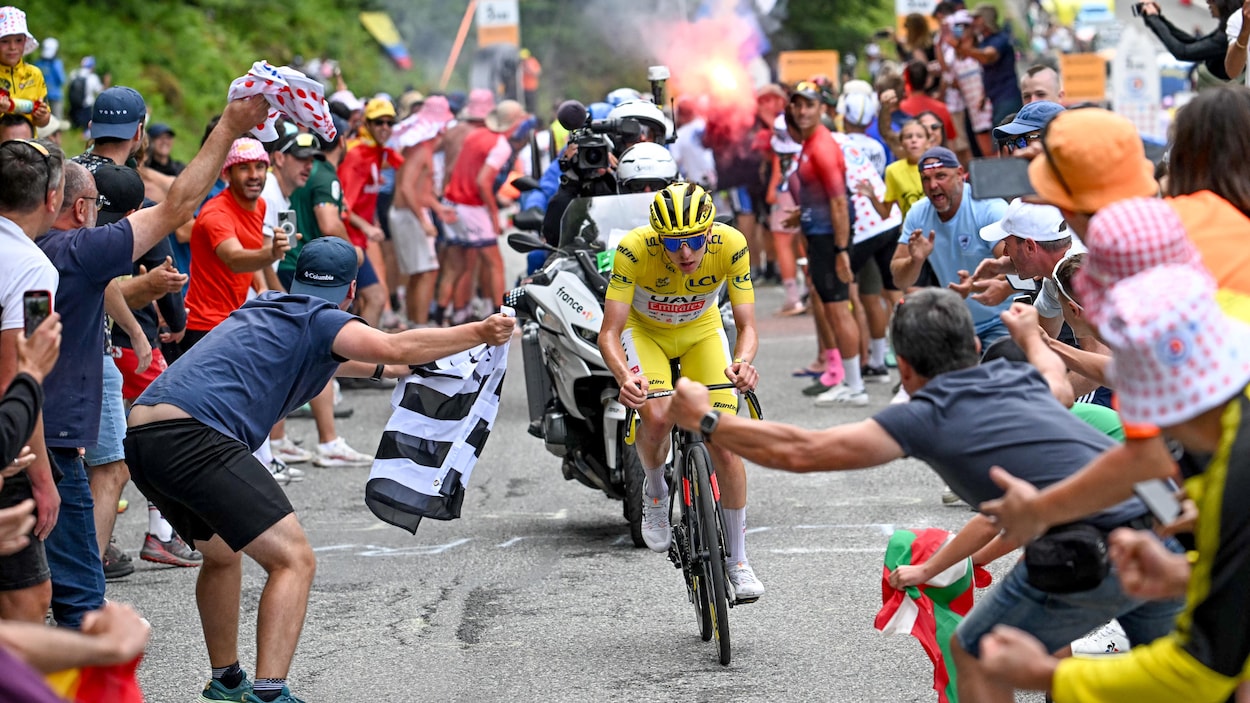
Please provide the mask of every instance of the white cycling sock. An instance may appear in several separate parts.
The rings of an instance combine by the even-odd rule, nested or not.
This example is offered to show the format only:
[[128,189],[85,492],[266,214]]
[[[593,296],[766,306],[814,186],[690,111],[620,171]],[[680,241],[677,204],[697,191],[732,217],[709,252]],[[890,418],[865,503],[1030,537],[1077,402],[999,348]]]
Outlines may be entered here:
[[842,365],[845,373],[844,384],[851,390],[855,392],[860,392],[864,390],[864,384],[862,378],[862,372],[860,364],[860,355],[842,359]]
[[731,566],[741,562],[747,562],[745,551],[745,534],[746,528],[745,507],[737,509],[722,508],[725,526],[726,548],[726,562]]
[[876,368],[880,368],[885,367],[887,350],[887,340],[884,338],[874,338],[870,340],[869,347],[870,352],[869,357],[869,366]]
[[167,542],[171,540],[173,535],[173,530],[172,526],[163,516],[157,507],[149,503],[148,510],[149,527],[148,532],[153,535],[159,540],[163,542]]
[[273,455],[268,436],[264,441],[258,449],[253,454],[267,469],[273,460]]
[[665,479],[666,467],[663,463],[660,467],[652,469],[645,466],[645,463],[643,467],[646,478],[646,496],[650,498],[654,498],[658,499],[667,497],[669,493],[668,485]]

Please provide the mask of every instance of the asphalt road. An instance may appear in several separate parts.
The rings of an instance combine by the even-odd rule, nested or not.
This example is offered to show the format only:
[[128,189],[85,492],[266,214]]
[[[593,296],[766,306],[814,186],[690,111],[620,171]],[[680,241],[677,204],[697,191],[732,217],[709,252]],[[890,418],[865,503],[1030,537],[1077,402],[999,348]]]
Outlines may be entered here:
[[[883,548],[893,526],[958,528],[971,516],[967,509],[942,506],[940,480],[919,462],[907,460],[867,471],[798,475],[749,466],[748,554],[768,590],[762,601],[730,610],[734,663],[720,667],[713,644],[701,642],[679,572],[661,555],[631,547],[620,504],[561,476],[558,461],[528,434],[519,341],[512,347],[499,420],[472,478],[460,521],[424,522],[415,536],[376,520],[361,499],[369,468],[323,469],[307,466],[308,479],[286,489],[318,555],[318,570],[291,678],[294,693],[310,702],[387,701],[600,701],[617,700],[901,702],[934,700],[931,668],[917,641],[908,636],[884,637],[871,627],[879,607]],[[134,604],[153,624],[153,637],[139,675],[150,702],[193,701],[210,674],[194,601],[196,570],[153,565],[136,559],[136,574],[109,584],[108,598]],[[811,317],[776,318],[782,295],[776,287],[759,290],[761,398],[767,417],[815,429],[865,418],[889,402],[891,385],[869,384],[872,404],[864,409],[815,409],[789,371],[808,362],[815,353]],[[338,429],[357,449],[375,448],[389,413],[389,392],[346,391],[344,403],[356,411]],[[260,568],[245,559],[240,655],[245,669],[254,668],[256,607],[264,581]],[[136,557],[146,525],[145,501],[132,485],[126,492],[132,508],[118,519],[116,535]],[[312,420],[292,420],[288,430],[309,447],[317,440]]]

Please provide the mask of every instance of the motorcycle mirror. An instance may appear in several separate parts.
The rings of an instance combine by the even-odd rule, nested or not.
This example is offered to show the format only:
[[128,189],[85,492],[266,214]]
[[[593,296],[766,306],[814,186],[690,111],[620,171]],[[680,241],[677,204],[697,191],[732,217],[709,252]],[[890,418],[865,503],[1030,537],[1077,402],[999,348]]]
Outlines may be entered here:
[[534,207],[522,211],[517,213],[513,216],[513,225],[518,229],[530,231],[541,231],[543,224],[544,214],[538,208]]
[[526,192],[539,189],[541,184],[531,176],[522,176],[512,180],[512,186],[521,192]]
[[518,232],[507,235],[507,241],[512,250],[522,253],[526,253],[538,250],[555,250],[540,238],[532,234],[521,232]]

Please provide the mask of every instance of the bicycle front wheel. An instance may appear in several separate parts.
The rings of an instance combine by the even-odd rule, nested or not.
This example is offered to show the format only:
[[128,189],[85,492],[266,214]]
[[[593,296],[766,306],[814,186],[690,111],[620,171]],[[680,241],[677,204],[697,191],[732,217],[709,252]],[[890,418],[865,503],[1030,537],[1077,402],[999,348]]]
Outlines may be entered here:
[[695,480],[693,501],[698,525],[698,543],[697,552],[704,577],[703,584],[714,637],[718,644],[719,660],[722,665],[729,665],[731,658],[730,634],[728,620],[727,575],[720,535],[716,499],[711,488],[711,465],[710,456],[704,446],[697,444],[689,448],[689,473]]

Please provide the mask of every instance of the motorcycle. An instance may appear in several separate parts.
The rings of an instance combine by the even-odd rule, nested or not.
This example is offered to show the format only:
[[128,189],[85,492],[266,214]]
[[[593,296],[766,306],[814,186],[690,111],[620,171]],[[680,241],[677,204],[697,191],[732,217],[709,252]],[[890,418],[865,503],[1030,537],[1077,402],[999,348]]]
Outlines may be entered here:
[[647,223],[652,194],[626,194],[574,199],[562,218],[559,246],[552,247],[537,236],[519,231],[506,238],[511,248],[522,253],[538,250],[551,252],[545,264],[506,295],[505,303],[516,310],[522,333],[522,351],[529,417],[529,434],[544,440],[547,451],[561,459],[564,479],[578,481],[622,503],[634,547],[644,547],[641,524],[643,470],[635,448],[625,440],[626,407],[617,400],[620,388],[597,348],[612,259],[617,241],[632,229]]

